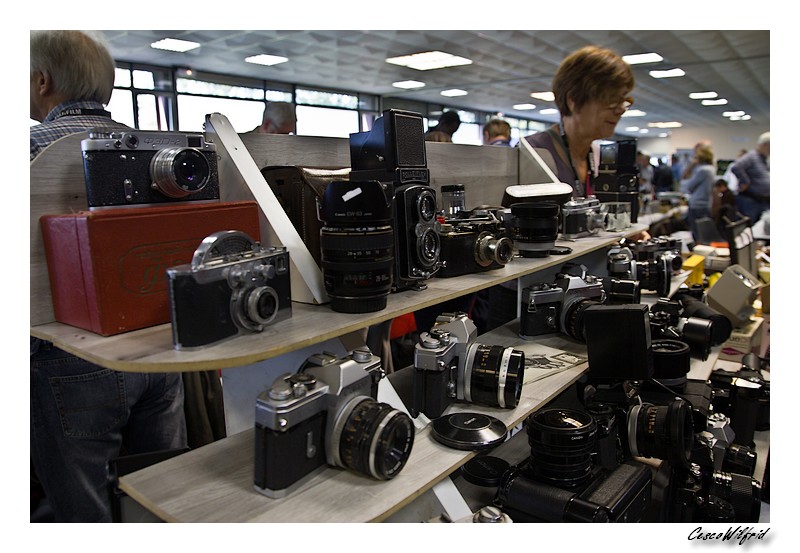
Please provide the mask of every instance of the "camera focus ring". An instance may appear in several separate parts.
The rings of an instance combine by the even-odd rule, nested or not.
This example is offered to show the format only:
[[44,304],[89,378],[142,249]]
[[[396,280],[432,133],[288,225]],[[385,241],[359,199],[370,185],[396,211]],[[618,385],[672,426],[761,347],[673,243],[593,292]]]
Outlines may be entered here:
[[151,160],[150,171],[153,182],[152,186],[167,196],[173,198],[182,198],[199,192],[209,183],[211,175],[211,167],[208,160],[197,148],[174,147],[159,150]]

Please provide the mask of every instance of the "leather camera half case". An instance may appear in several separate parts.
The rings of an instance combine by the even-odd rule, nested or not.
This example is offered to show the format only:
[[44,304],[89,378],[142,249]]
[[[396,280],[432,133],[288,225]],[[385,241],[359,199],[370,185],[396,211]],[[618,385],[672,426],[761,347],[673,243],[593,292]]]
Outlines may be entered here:
[[190,262],[195,250],[206,236],[218,231],[235,230],[243,231],[255,239],[259,237],[259,208],[255,201],[243,201],[146,207],[129,207],[80,212],[67,215],[46,215],[40,218],[56,321],[107,336],[170,322],[167,268]]

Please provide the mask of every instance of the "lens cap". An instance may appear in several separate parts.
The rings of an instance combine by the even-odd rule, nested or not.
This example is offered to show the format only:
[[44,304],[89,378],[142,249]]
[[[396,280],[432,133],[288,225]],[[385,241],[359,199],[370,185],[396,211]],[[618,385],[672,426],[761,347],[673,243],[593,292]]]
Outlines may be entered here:
[[506,425],[498,419],[484,414],[464,412],[447,415],[434,420],[432,426],[432,435],[435,440],[451,448],[463,450],[478,450],[491,448],[503,442],[507,433]]
[[503,475],[510,467],[510,463],[501,458],[487,455],[475,457],[462,466],[461,471],[465,480],[477,486],[491,487],[495,487],[499,486]]
[[573,252],[572,248],[564,246],[555,246],[549,250],[550,255],[567,255]]

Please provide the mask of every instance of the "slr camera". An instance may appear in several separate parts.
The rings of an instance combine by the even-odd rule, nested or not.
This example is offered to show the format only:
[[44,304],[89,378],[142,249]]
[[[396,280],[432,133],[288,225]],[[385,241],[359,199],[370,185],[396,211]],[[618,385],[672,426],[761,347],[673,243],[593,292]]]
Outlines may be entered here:
[[441,244],[440,258],[444,264],[437,274],[438,277],[449,277],[501,268],[512,260],[514,244],[506,234],[502,219],[498,217],[494,211],[486,209],[476,209],[469,211],[459,211],[453,218],[445,218],[439,229],[439,236]]
[[734,443],[753,448],[755,431],[765,431],[770,429],[770,381],[765,379],[760,367],[761,361],[755,354],[749,354],[743,359],[742,368],[738,371],[734,372],[717,369],[711,372],[710,380],[714,393],[713,408],[729,417],[735,434]]
[[184,201],[218,200],[220,196],[217,167],[216,144],[206,142],[202,134],[192,134],[136,130],[126,131],[95,129],[81,143],[88,205],[90,209],[117,206],[157,204]]
[[600,144],[600,157],[598,171],[598,175],[592,179],[592,186],[595,191],[606,192],[638,192],[639,186],[639,171],[636,163],[637,149],[637,141],[632,139]]
[[439,417],[449,405],[456,401],[509,409],[515,408],[520,398],[524,379],[524,352],[508,347],[476,343],[477,330],[473,322],[466,314],[457,312],[440,314],[430,332],[422,332],[415,347],[412,404],[411,414],[415,417],[421,412],[431,419]]
[[388,480],[396,476],[406,464],[414,442],[415,430],[412,420],[404,413],[376,400],[378,383],[383,375],[380,359],[365,347],[354,350],[341,359],[327,352],[310,356],[296,374],[285,374],[276,378],[269,389],[259,394],[256,402],[255,425],[255,459],[254,486],[257,491],[272,498],[285,497],[327,466],[340,467],[380,480]]
[[656,303],[650,307],[650,323],[652,335],[658,338],[673,339],[686,343],[690,348],[691,354],[703,360],[707,359],[713,344],[713,320],[696,317],[688,317],[683,315],[681,306],[679,302],[665,298],[660,298]]
[[605,228],[605,216],[606,218],[605,206],[595,196],[590,196],[583,198],[578,198],[568,201],[562,205],[561,212],[561,234],[563,239],[572,239],[594,235]]
[[617,278],[638,280],[642,289],[654,291],[660,296],[665,297],[670,295],[672,275],[681,269],[683,262],[680,252],[680,240],[661,237],[653,239],[633,242],[624,240],[609,249],[607,256],[607,266],[609,275]]
[[393,217],[392,222],[395,238],[395,258],[392,290],[416,289],[420,290],[426,288],[425,281],[431,278],[441,266],[439,259],[440,247],[436,214],[437,206],[436,190],[430,186],[430,173],[427,167],[423,120],[420,114],[408,111],[389,109],[375,120],[370,131],[349,134],[351,165],[350,179],[358,181],[369,180],[377,181],[386,186],[392,198]]
[[243,231],[222,231],[207,236],[196,250],[190,263],[167,269],[174,349],[182,350],[200,347],[248,333],[261,332],[268,326],[289,318],[292,314],[289,251],[283,246],[262,247]]
[[599,420],[587,412],[576,409],[553,408],[538,411],[527,418],[525,424],[531,454],[526,460],[507,471],[503,476],[494,502],[517,522],[640,522],[646,517],[651,501],[652,479],[650,469],[645,465],[629,458],[625,459],[613,452],[607,465],[602,464],[598,449],[601,441],[611,448],[618,447],[615,441],[616,423],[613,417]]

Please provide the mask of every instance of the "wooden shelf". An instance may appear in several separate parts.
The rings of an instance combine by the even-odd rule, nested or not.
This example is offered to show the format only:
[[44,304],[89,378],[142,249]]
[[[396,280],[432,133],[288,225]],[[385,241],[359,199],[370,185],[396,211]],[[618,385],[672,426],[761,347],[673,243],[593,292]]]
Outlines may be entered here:
[[[58,347],[101,366],[119,371],[140,372],[187,372],[229,368],[251,364],[334,338],[346,335],[410,312],[552,267],[557,266],[591,252],[610,246],[622,236],[617,233],[603,233],[599,235],[557,244],[572,247],[572,254],[538,259],[517,258],[501,269],[451,278],[435,278],[427,281],[428,287],[422,291],[407,290],[389,295],[387,308],[377,312],[361,314],[346,314],[332,311],[329,305],[313,305],[293,303],[291,318],[266,329],[261,333],[243,335],[196,351],[175,351],[172,345],[171,325],[166,324],[109,337],[105,337],[61,323],[48,323],[31,327],[30,335],[53,342]],[[633,236],[647,227],[635,224],[625,235]]]

